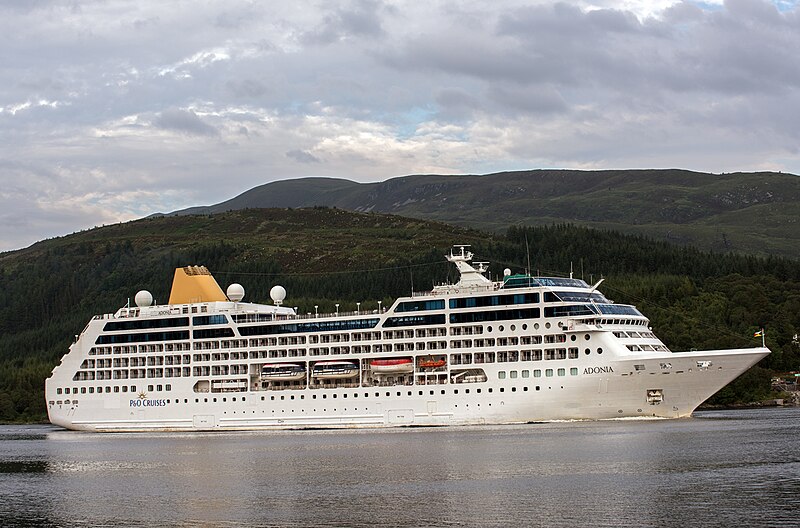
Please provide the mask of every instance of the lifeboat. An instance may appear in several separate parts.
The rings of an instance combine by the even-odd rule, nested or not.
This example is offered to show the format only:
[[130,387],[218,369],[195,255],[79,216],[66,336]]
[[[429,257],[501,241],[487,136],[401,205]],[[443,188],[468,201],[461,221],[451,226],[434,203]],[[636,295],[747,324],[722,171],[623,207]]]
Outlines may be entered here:
[[348,361],[322,361],[313,365],[312,370],[312,377],[319,379],[344,379],[358,376],[359,370],[357,365]]
[[389,359],[375,359],[370,362],[370,367],[373,373],[384,374],[407,373],[413,372],[413,361],[409,358],[393,358]]
[[420,359],[418,363],[419,368],[440,368],[446,366],[446,361],[443,359],[438,359],[428,358],[426,359]]
[[273,364],[266,364],[262,366],[261,375],[261,379],[267,381],[279,381],[304,379],[306,372],[304,365],[293,363],[275,363]]

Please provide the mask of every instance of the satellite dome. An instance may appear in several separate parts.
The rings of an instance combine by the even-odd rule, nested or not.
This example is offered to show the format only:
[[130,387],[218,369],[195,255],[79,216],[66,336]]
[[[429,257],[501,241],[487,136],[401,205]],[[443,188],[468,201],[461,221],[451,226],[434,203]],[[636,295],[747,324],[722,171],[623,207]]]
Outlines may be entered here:
[[504,271],[504,276],[507,277],[511,275],[511,273],[512,273],[510,268],[505,268]]
[[241,301],[245,295],[244,287],[237,283],[232,283],[234,284],[229,285],[226,291],[226,294],[229,300],[236,302]]
[[146,290],[142,290],[137,292],[135,296],[135,302],[138,307],[143,307],[152,305],[153,301],[153,297],[151,293]]
[[276,305],[281,305],[286,296],[286,292],[285,288],[279,285],[275,285],[270,291],[270,296]]

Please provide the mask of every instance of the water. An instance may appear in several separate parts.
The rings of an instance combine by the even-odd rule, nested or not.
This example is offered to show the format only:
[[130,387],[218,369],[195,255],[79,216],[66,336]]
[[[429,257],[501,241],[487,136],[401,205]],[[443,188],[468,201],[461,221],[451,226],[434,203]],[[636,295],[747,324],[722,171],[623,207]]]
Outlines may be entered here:
[[753,410],[697,413],[694,418],[678,420],[631,420],[502,426],[346,431],[323,430],[225,434],[93,434],[70,432],[46,426],[0,426],[0,526],[447,526],[797,526],[800,522],[800,409]]

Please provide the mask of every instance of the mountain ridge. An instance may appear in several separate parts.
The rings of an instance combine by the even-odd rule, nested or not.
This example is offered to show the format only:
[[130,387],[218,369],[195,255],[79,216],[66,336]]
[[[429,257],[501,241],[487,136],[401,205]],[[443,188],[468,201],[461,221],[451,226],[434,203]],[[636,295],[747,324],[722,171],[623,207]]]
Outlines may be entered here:
[[501,233],[511,225],[544,225],[564,222],[632,234],[719,251],[777,255],[800,258],[800,231],[797,224],[800,213],[800,177],[789,173],[767,172],[704,173],[680,169],[640,169],[585,171],[566,169],[539,169],[527,171],[510,171],[487,174],[441,175],[434,174],[401,176],[380,182],[361,183],[341,178],[313,177],[274,181],[257,186],[221,203],[175,211],[167,215],[210,214],[248,208],[329,206],[360,212],[376,212],[437,221]]

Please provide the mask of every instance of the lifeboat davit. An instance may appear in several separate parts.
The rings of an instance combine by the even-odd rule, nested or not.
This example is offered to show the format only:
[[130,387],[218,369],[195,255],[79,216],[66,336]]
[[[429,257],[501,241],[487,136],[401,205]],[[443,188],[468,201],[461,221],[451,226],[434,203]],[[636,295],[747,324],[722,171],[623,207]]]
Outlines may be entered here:
[[398,373],[408,373],[413,372],[413,361],[409,358],[392,358],[390,359],[375,359],[370,362],[370,365],[372,372],[381,374]]
[[307,373],[304,365],[293,363],[275,363],[273,364],[266,364],[262,366],[261,375],[261,379],[267,381],[278,381],[303,379]]
[[359,374],[359,369],[357,365],[348,361],[322,361],[313,365],[312,370],[312,377],[320,379],[344,379],[354,377]]

